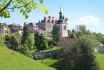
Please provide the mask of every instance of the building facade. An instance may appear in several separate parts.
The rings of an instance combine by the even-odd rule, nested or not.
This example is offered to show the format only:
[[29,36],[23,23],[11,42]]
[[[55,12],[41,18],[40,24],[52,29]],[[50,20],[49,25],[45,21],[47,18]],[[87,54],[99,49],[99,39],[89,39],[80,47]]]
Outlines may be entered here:
[[60,31],[60,35],[63,37],[68,36],[68,22],[67,24],[68,19],[63,16],[61,11],[60,9],[59,15],[59,19],[54,17],[48,16],[49,17],[44,17],[44,19],[40,21],[40,19],[38,23],[35,24],[38,25],[40,31],[41,30],[42,30],[50,33],[53,29],[54,24],[55,25],[59,27]]
[[60,36],[63,37],[67,37],[68,35],[68,22],[67,24],[68,19],[63,16],[62,17],[62,13],[60,9],[59,15],[59,19],[56,24],[57,28],[58,26],[60,31]]
[[9,34],[10,29],[2,23],[0,23],[0,33],[3,33],[1,34],[6,35],[8,32]]
[[38,30],[38,26],[35,24],[31,22],[32,23],[28,23],[27,26],[30,33],[33,33]]
[[56,23],[58,20],[58,18],[53,17],[49,16],[48,17],[44,17],[44,19],[40,21],[39,19],[39,22],[35,25],[38,25],[39,29],[42,30],[46,31],[47,32],[51,32],[53,28],[53,27]]

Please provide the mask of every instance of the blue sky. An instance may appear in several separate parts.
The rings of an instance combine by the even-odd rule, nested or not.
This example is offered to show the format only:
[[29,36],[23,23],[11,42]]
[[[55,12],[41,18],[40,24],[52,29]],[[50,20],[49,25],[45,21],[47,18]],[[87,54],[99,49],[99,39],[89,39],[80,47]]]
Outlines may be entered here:
[[[38,21],[43,19],[45,15],[46,16],[53,16],[58,18],[59,16],[60,6],[61,4],[61,10],[64,16],[68,18],[68,27],[70,30],[75,29],[76,26],[80,24],[85,24],[87,28],[88,29],[93,32],[98,32],[96,33],[100,32],[104,34],[104,27],[103,29],[104,25],[104,0],[44,0],[44,1],[43,5],[47,7],[49,10],[48,14],[45,14],[44,12],[37,9],[33,10],[32,11],[28,19],[25,19],[21,13],[20,14],[18,10],[14,11],[16,12],[11,12],[11,17],[9,18],[0,18],[0,22],[3,23],[1,22],[6,22],[7,24],[16,23],[22,25],[23,25],[24,22],[28,22],[26,23],[32,22],[37,23]],[[37,1],[39,0],[35,0]]]

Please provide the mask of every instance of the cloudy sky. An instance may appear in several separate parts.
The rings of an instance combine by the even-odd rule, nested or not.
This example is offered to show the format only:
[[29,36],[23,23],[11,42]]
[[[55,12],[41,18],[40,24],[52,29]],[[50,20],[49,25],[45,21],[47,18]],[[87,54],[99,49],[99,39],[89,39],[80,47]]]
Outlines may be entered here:
[[[104,0],[44,0],[44,1],[43,5],[47,7],[49,10],[48,14],[44,14],[44,12],[37,9],[33,10],[31,13],[29,18],[27,19],[26,19],[21,15],[23,14],[18,13],[20,12],[16,10],[13,14],[13,12],[11,12],[11,17],[9,18],[3,19],[5,18],[0,18],[0,22],[2,23],[3,22],[9,23],[7,24],[16,23],[22,25],[23,25],[24,22],[28,22],[26,23],[32,22],[37,23],[38,21],[43,19],[45,15],[46,16],[53,16],[57,18],[59,18],[60,4],[61,6],[61,10],[63,15],[68,18],[68,23],[69,23],[68,27],[70,30],[74,29],[77,25],[82,24],[84,24],[88,27],[86,28],[93,32],[100,32],[104,34]],[[37,2],[39,1],[37,0],[36,0]]]

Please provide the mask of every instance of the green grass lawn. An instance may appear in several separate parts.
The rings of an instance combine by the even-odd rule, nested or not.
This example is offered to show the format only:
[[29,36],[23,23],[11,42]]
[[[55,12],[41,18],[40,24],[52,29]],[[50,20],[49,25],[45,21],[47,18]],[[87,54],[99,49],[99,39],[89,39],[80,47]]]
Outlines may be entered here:
[[42,64],[43,63],[40,63],[36,61],[21,54],[17,52],[10,50],[5,47],[1,47],[0,45],[0,70],[55,70],[55,69]]
[[[56,59],[46,58],[43,60],[43,64],[47,66],[49,66],[53,64],[59,60],[60,59]],[[42,63],[42,60],[36,60],[41,63]]]
[[104,70],[104,54],[97,54],[97,59],[101,67],[101,70]]
[[[45,50],[43,50],[43,52],[47,52],[48,51],[60,49],[60,47],[58,46],[54,46],[54,47],[49,49],[49,48]],[[35,52],[37,52],[37,49],[34,49],[33,51],[32,49],[30,53]],[[41,50],[40,52],[42,52]]]

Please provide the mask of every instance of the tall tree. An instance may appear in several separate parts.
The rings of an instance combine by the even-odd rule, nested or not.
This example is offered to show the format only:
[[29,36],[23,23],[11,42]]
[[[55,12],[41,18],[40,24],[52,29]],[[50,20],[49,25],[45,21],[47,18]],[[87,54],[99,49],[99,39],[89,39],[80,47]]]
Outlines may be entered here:
[[27,40],[27,39],[29,35],[28,29],[26,23],[26,21],[24,24],[22,37],[21,44],[24,45],[26,40]]
[[101,70],[97,61],[94,50],[94,47],[97,46],[96,42],[86,35],[84,36],[79,38],[78,43],[78,44],[81,49],[81,51],[82,55],[80,65],[82,66],[80,68],[83,70]]
[[35,34],[34,33],[35,44],[34,44],[37,49],[40,49],[39,44],[39,34],[37,30]]
[[60,32],[59,28],[55,25],[53,27],[52,34],[53,40],[54,42],[58,42],[60,37]]
[[34,46],[35,40],[34,41],[34,36],[31,34],[30,33],[25,43],[26,45],[27,43],[27,47],[29,48],[30,51]]
[[41,48],[38,50],[42,50],[42,51],[46,49],[47,49],[48,45],[48,43],[46,39],[42,33],[39,37],[39,46],[37,46]]
[[16,51],[18,47],[18,45],[19,45],[17,40],[14,36],[13,34],[10,38],[10,42],[11,46],[10,48]]
[[0,0],[0,17],[2,17],[6,18],[10,17],[10,11],[14,12],[15,8],[16,9],[20,11],[20,13],[22,13],[25,18],[28,18],[29,14],[32,10],[32,9],[36,9],[37,8],[41,10],[44,10],[46,14],[47,12],[48,14],[48,9],[45,7],[41,5],[44,1],[45,0],[39,0],[40,4],[39,5],[36,1],[32,0]]
[[27,45],[27,46],[29,49],[30,51],[31,49],[34,45],[34,36],[29,33],[26,23],[24,23],[23,32],[22,36],[21,45],[25,45],[23,44]]

